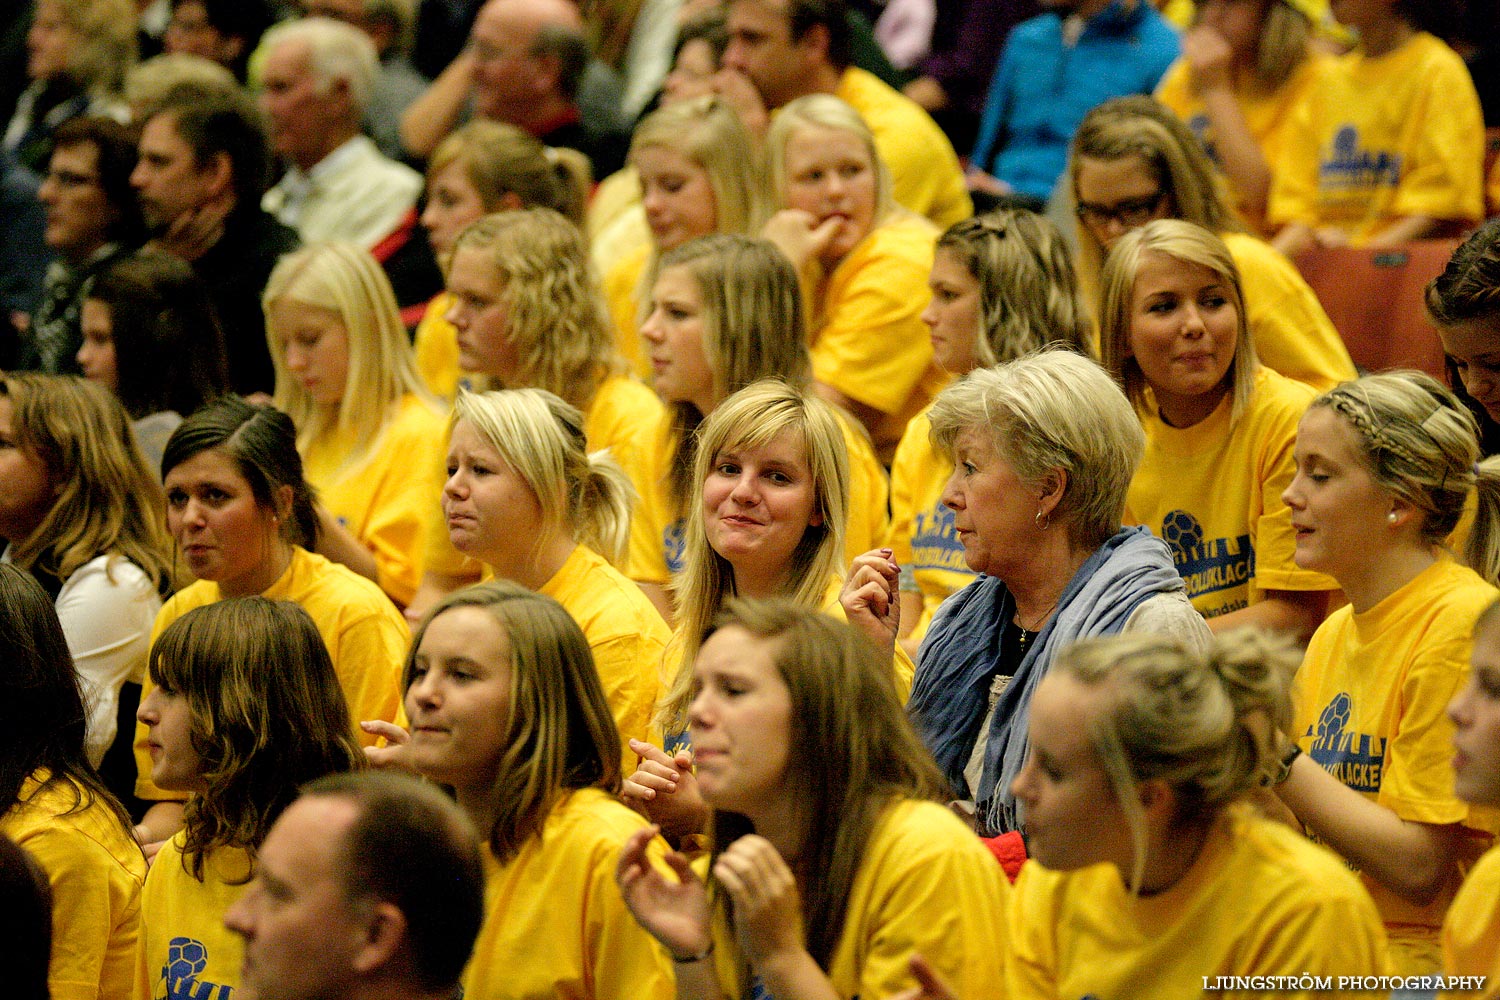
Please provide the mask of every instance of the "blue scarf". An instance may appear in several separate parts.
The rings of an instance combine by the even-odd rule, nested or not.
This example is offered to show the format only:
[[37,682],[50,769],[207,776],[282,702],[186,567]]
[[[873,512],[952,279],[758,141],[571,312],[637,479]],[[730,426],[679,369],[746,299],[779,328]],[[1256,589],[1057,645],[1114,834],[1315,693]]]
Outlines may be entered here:
[[[977,823],[981,835],[990,836],[1021,828],[1022,818],[1009,788],[1028,756],[1028,706],[1037,684],[1047,673],[1057,652],[1080,638],[1118,633],[1140,604],[1154,595],[1184,590],[1168,547],[1143,527],[1123,528],[1090,556],[1064,588],[1056,612],[1033,641],[998,700],[990,728],[980,787],[971,791],[978,806]],[[922,645],[908,708],[919,734],[959,796],[969,789],[963,774],[988,706],[988,692],[998,664],[1005,625],[1014,615],[1015,603],[1003,581],[984,575],[946,600],[935,615]]]

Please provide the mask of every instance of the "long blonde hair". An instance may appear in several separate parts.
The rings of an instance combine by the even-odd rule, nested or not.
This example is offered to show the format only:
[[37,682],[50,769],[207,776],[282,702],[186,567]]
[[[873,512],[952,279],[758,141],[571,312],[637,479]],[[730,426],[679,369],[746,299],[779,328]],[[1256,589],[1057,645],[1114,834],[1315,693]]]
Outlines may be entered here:
[[515,385],[493,388],[545,388],[586,413],[598,389],[607,377],[625,371],[625,362],[617,349],[582,231],[551,209],[533,208],[488,215],[472,223],[457,237],[455,252],[468,249],[485,252],[500,276],[503,300],[507,308],[507,337],[515,346],[521,362]]
[[[352,435],[355,445],[344,466],[356,466],[369,452],[406,397],[415,396],[436,406],[417,370],[411,344],[403,326],[392,287],[382,268],[368,252],[349,243],[323,243],[307,246],[282,257],[270,275],[262,298],[267,340],[276,373],[275,405],[291,417],[298,430],[297,445],[301,453],[329,433]],[[273,306],[284,299],[331,312],[346,331],[348,367],[342,398],[335,408],[319,405],[285,368],[286,341],[292,332],[278,327]]]
[[736,595],[733,567],[708,544],[703,511],[705,481],[724,450],[762,447],[783,433],[793,432],[803,444],[815,494],[814,511],[820,523],[808,526],[788,565],[784,596],[801,605],[820,608],[831,579],[842,569],[850,475],[848,454],[840,423],[832,407],[811,393],[773,378],[755,383],[731,396],[702,424],[694,464],[692,495],[688,507],[682,571],[675,581],[682,657],[656,717],[664,732],[682,731],[691,687],[692,665],[702,638],[727,599]]

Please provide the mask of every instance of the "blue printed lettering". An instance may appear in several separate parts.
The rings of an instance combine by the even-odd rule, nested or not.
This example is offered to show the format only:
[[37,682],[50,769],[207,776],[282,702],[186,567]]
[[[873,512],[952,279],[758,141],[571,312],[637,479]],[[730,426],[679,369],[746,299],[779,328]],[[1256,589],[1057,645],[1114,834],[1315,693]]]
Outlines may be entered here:
[[1403,157],[1396,153],[1361,148],[1359,132],[1353,125],[1345,125],[1336,132],[1330,148],[1325,153],[1319,168],[1320,186],[1326,190],[1343,189],[1365,189],[1399,184],[1403,169]]
[[1309,755],[1317,763],[1347,786],[1361,792],[1375,793],[1380,790],[1386,743],[1386,738],[1349,729],[1352,717],[1352,701],[1347,693],[1341,692],[1334,696],[1320,714],[1317,721],[1302,735],[1313,738]]

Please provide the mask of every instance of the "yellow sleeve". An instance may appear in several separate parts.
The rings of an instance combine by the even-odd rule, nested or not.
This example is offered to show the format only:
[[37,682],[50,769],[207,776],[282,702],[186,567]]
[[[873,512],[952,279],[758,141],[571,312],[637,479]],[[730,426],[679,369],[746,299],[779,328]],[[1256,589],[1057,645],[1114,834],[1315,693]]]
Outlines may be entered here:
[[[937,815],[942,806],[931,803],[909,803],[892,807],[901,814],[901,830],[877,829],[863,863],[876,869],[851,894],[844,939],[829,966],[839,987],[846,960],[859,965],[854,996],[889,997],[914,985],[908,966],[912,953],[921,953],[964,1000],[1003,997],[1004,958],[1007,948],[1004,917],[1012,890],[999,864],[979,840],[954,817]],[[846,958],[846,949],[859,949],[859,956]],[[851,929],[857,929],[859,941],[850,941]]]
[[854,558],[883,544],[888,531],[888,484],[885,471],[876,456],[868,435],[853,417],[840,413],[840,422],[849,455],[850,485],[845,542],[845,560],[851,564]]
[[1058,876],[1032,860],[1024,863],[1014,887],[1008,911],[1007,955],[1005,980],[1010,1000],[1059,1000],[1059,960],[1056,937],[1059,915],[1055,895]]
[[[1301,899],[1295,907],[1255,914],[1255,920],[1264,935],[1249,948],[1245,968],[1235,970],[1237,975],[1285,976],[1290,972],[1320,976],[1345,976],[1359,974],[1381,974],[1387,971],[1388,954],[1385,931],[1373,902],[1362,892],[1355,896],[1343,891]],[[1330,995],[1314,989],[1277,992],[1276,997],[1298,998]]]
[[624,774],[634,772],[637,757],[627,743],[632,738],[652,743],[651,720],[659,692],[660,668],[668,634],[663,623],[659,634],[621,635],[591,646],[598,675],[619,731]]
[[1487,976],[1491,991],[1487,996],[1500,992],[1500,847],[1490,850],[1471,870],[1446,915],[1442,933],[1443,971],[1449,975]]
[[1296,222],[1311,226],[1318,225],[1318,192],[1319,136],[1316,132],[1315,107],[1318,102],[1318,92],[1312,91],[1303,95],[1289,115],[1281,149],[1272,163],[1272,183],[1267,204],[1267,222],[1277,227]]
[[1420,216],[1449,220],[1477,221],[1484,217],[1483,188],[1484,122],[1477,95],[1466,67],[1457,55],[1449,51],[1427,63],[1426,85],[1422,90],[1419,104],[1405,112],[1423,125],[1416,133],[1417,145],[1407,153],[1407,167],[1403,172],[1389,214],[1397,217]]
[[410,637],[404,621],[394,607],[360,615],[346,624],[330,647],[329,652],[347,702],[355,734],[363,745],[374,745],[377,738],[363,732],[359,725],[360,721],[379,720],[401,725],[406,722],[400,680],[407,645]]
[[[675,974],[665,949],[645,932],[626,907],[615,878],[619,850],[605,850],[601,848],[592,857],[584,916],[584,938],[588,951],[585,975],[591,977],[592,985],[589,995],[595,998],[627,998],[643,1000],[668,1000],[676,996]],[[665,870],[665,843],[658,837],[648,846],[648,856],[657,867]]]
[[889,491],[890,519],[884,546],[890,548],[896,562],[905,569],[911,562],[911,536],[915,513],[913,493],[914,482],[919,472],[919,452],[924,451],[917,439],[927,434],[929,425],[925,416],[920,415],[910,420],[894,453],[890,471]]
[[643,380],[650,380],[652,370],[639,333],[642,305],[640,298],[641,283],[651,255],[651,245],[646,245],[617,260],[604,275],[603,288],[606,303],[614,328],[616,345],[627,362],[630,371]]
[[867,246],[857,247],[831,275],[811,349],[814,377],[850,398],[886,414],[897,414],[906,408],[933,362],[931,343],[920,314],[929,297],[926,284],[932,261],[934,232],[898,224],[887,224],[867,239]]
[[[1432,824],[1460,823],[1468,820],[1470,808],[1456,796],[1452,766],[1454,726],[1447,714],[1447,706],[1467,678],[1473,642],[1469,627],[1448,623],[1451,627],[1423,643],[1401,681],[1401,714],[1389,739],[1376,802],[1407,820]],[[1467,616],[1467,626],[1472,624],[1473,616]]]
[[53,943],[49,969],[49,984],[53,1000],[92,1000],[130,996],[138,941],[141,932],[140,883],[123,870],[100,844],[67,823],[53,821],[17,841],[38,861],[47,875],[52,894]]
[[670,433],[670,417],[668,415],[640,449],[620,463],[637,491],[638,499],[631,516],[626,575],[638,582],[669,585],[673,561],[680,567],[683,547],[683,523],[671,500],[667,477],[676,443],[675,435]]
[[456,394],[460,378],[459,355],[456,330],[444,317],[452,302],[451,297],[445,292],[433,297],[415,331],[413,345],[417,369],[428,387],[435,394],[450,401]]
[[1248,235],[1228,234],[1226,241],[1240,269],[1246,303],[1246,317],[1258,359],[1275,372],[1323,391],[1356,377],[1355,367],[1343,341],[1315,294],[1288,259],[1266,243]]

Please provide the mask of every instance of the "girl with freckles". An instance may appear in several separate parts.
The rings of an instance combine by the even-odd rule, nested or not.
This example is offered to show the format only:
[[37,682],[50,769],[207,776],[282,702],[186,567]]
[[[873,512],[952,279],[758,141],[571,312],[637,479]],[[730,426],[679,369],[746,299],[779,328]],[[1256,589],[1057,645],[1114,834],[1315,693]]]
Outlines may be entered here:
[[852,628],[816,611],[785,600],[732,602],[707,631],[695,658],[689,719],[702,794],[712,807],[709,856],[695,865],[678,853],[667,856],[675,879],[651,864],[652,829],[633,834],[620,854],[617,876],[625,900],[638,922],[673,956],[679,999],[772,995],[780,1000],[843,997],[888,997],[912,983],[908,960],[918,950],[968,998],[1001,997],[1006,935],[999,916],[1010,892],[1002,871],[979,841],[939,802],[946,785],[907,723],[891,679],[889,661]]
[[1365,377],[1319,396],[1301,420],[1296,443],[1296,472],[1283,497],[1292,515],[1298,566],[1332,575],[1350,602],[1329,616],[1311,639],[1294,687],[1293,746],[1277,793],[1306,829],[1356,867],[1386,922],[1395,970],[1406,975],[1432,972],[1440,966],[1438,930],[1461,879],[1495,829],[1492,817],[1474,809],[1456,794],[1451,759],[1452,724],[1442,713],[1468,674],[1476,620],[1497,594],[1490,582],[1455,560],[1443,547],[1477,481],[1481,500],[1470,542],[1493,581],[1500,477],[1488,461],[1479,467],[1474,419],[1449,391],[1424,373],[1396,372]]
[[483,837],[486,916],[462,983],[466,1000],[510,1000],[563,996],[586,1000],[665,1000],[672,995],[672,972],[665,953],[634,922],[612,880],[617,857],[631,843],[645,864],[661,864],[662,846],[639,816],[619,802],[619,738],[583,633],[559,602],[508,581],[494,581],[456,592],[440,602],[416,630],[404,674],[411,738],[394,754],[425,777],[448,786]]
[[1324,617],[1328,594],[1338,586],[1331,578],[1296,566],[1291,515],[1280,495],[1294,473],[1293,450],[1297,422],[1315,392],[1259,364],[1251,340],[1238,269],[1224,242],[1205,229],[1179,220],[1161,220],[1124,234],[1110,253],[1102,273],[1101,347],[1104,366],[1127,390],[1146,433],[1146,450],[1128,491],[1124,521],[1143,524],[1168,542],[1191,599],[1216,632],[1246,624],[1286,630],[1305,639]]

